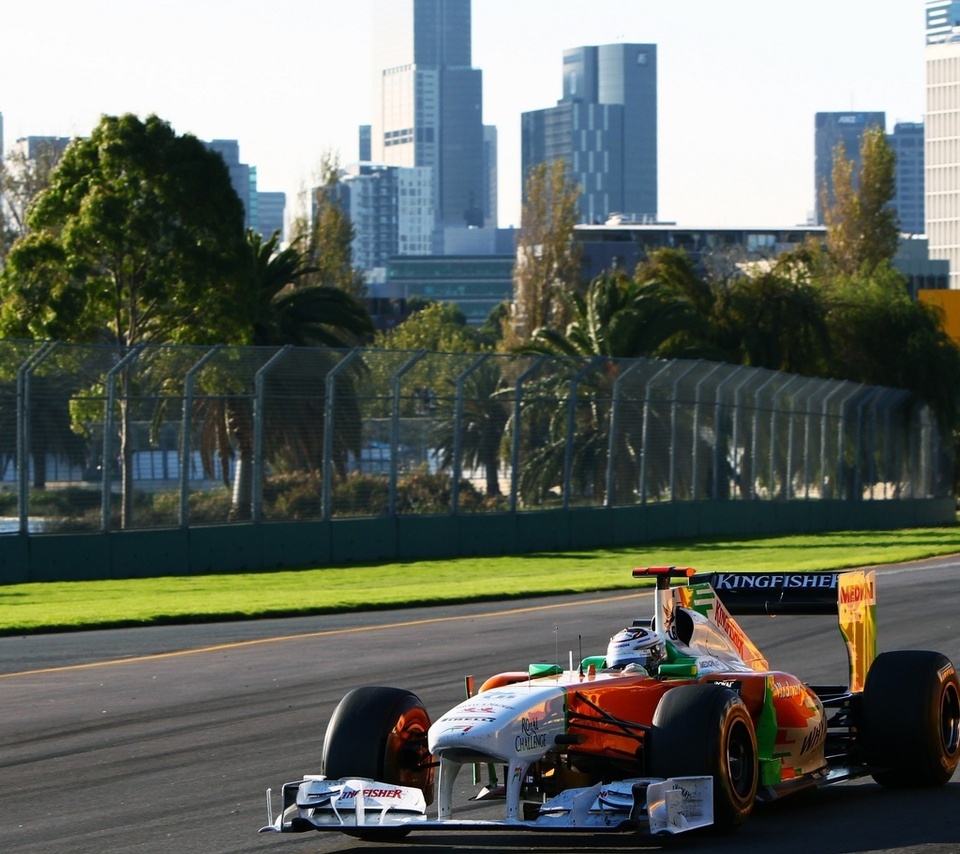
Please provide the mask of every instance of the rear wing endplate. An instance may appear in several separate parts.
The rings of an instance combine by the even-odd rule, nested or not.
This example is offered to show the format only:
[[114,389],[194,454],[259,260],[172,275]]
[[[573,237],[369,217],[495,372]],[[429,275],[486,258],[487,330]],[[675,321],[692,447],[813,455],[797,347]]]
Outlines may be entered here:
[[718,572],[698,574],[690,582],[694,584],[708,583],[730,613],[736,615],[800,615],[835,614],[848,652],[850,687],[851,692],[862,691],[868,669],[877,654],[875,571],[852,570],[839,572],[759,573]]

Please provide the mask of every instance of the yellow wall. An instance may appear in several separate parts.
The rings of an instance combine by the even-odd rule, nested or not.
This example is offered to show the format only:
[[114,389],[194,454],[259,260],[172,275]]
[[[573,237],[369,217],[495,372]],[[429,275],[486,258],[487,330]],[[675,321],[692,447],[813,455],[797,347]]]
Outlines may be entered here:
[[940,289],[919,289],[918,294],[918,299],[926,304],[940,308],[942,312],[944,329],[956,344],[960,345],[960,290]]

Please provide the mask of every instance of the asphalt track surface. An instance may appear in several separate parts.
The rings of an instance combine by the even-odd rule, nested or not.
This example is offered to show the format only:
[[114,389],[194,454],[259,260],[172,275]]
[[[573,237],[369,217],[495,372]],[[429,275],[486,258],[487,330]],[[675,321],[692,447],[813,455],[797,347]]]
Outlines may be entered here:
[[[335,834],[256,834],[265,821],[264,789],[317,771],[325,723],[343,693],[361,684],[399,685],[419,694],[434,717],[461,699],[465,673],[482,677],[532,662],[602,651],[610,635],[633,618],[650,614],[650,595],[627,592],[352,615],[0,639],[0,853],[131,854],[231,854],[285,852],[382,851],[469,852],[660,851],[846,854],[850,852],[960,852],[960,772],[945,788],[920,791],[888,791],[869,781],[856,781],[759,807],[739,833],[728,837],[681,836],[663,841],[620,835],[420,832],[398,845],[369,844]],[[878,584],[879,648],[935,648],[960,663],[960,556],[882,569]],[[777,668],[793,671],[814,683],[840,683],[845,677],[845,655],[833,617],[744,618],[744,627]],[[465,817],[485,817],[499,806],[473,804]]]

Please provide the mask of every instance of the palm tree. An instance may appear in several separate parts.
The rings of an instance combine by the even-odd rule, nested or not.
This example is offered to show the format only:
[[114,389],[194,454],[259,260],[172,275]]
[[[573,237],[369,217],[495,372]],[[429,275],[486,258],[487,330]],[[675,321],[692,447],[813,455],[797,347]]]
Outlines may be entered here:
[[[264,241],[260,234],[248,230],[247,237],[254,298],[250,344],[260,347],[296,346],[346,348],[374,331],[369,315],[358,300],[336,287],[300,284],[317,269],[306,264],[296,242],[279,251],[279,232]],[[322,469],[322,443],[326,373],[336,362],[332,359],[323,359],[324,366],[308,375],[277,371],[271,375],[266,392],[268,399],[286,403],[283,409],[268,406],[265,451],[268,458],[283,459],[288,464],[314,471]],[[231,519],[245,519],[251,516],[254,454],[254,416],[250,387],[241,393],[214,398],[204,416],[204,437],[201,441],[201,453],[208,476],[212,473],[214,453],[219,454],[224,480],[228,479],[230,455],[236,454],[236,471],[233,484]],[[359,453],[360,415],[355,396],[344,387],[351,379],[343,376],[337,396],[338,423],[348,420],[354,427],[336,430],[339,442],[334,450],[335,464],[342,474],[348,450]]]
[[[462,416],[458,424],[452,411],[434,423],[433,441],[440,454],[440,464],[447,469],[455,464],[456,430],[460,431],[461,466],[482,469],[485,475],[487,496],[501,496],[499,480],[500,448],[509,418],[509,404],[504,396],[508,390],[504,387],[500,360],[494,356],[483,359],[463,382],[463,395]],[[456,380],[449,379],[450,384],[455,386]]]
[[[521,492],[535,499],[562,482],[569,458],[572,487],[598,501],[606,489],[605,476],[610,449],[610,431],[614,384],[629,359],[675,356],[681,351],[689,354],[704,321],[689,299],[659,281],[644,283],[622,276],[602,276],[592,281],[584,295],[572,293],[567,296],[571,321],[564,332],[544,327],[535,331],[531,342],[518,351],[566,358],[564,371],[540,383],[539,393],[534,396],[553,401],[552,409],[531,420],[539,424],[540,436],[530,438],[531,448],[520,476]],[[611,500],[615,503],[630,501],[639,476],[641,430],[618,429],[614,447],[617,463]],[[584,373],[576,388],[575,435],[568,436],[571,380],[579,371]],[[638,408],[642,401],[627,398],[618,402],[622,411]],[[644,419],[635,411],[632,418],[621,418],[621,424],[641,425]]]

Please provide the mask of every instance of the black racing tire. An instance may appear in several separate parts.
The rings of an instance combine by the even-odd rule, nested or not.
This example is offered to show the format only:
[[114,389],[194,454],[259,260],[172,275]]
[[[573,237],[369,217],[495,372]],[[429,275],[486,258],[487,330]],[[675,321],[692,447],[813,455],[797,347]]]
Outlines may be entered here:
[[[326,729],[320,771],[328,778],[358,777],[422,789],[427,804],[432,803],[434,794],[434,769],[427,745],[427,735],[430,725],[429,715],[417,696],[406,690],[390,687],[360,687],[346,694],[335,709]],[[350,835],[372,841],[389,841],[403,838],[409,831],[405,829],[371,829],[346,831]]]
[[881,785],[898,788],[942,786],[952,778],[960,759],[960,681],[955,667],[946,656],[934,651],[908,650],[883,653],[876,658],[869,669],[862,694],[858,736],[864,748],[864,757],[875,781]]
[[650,735],[649,771],[655,777],[697,776],[708,775],[714,777],[714,829],[723,832],[735,830],[750,815],[756,798],[759,777],[756,735],[752,720],[743,702],[733,690],[717,684],[702,683],[681,686],[668,690],[661,699],[654,713]]

